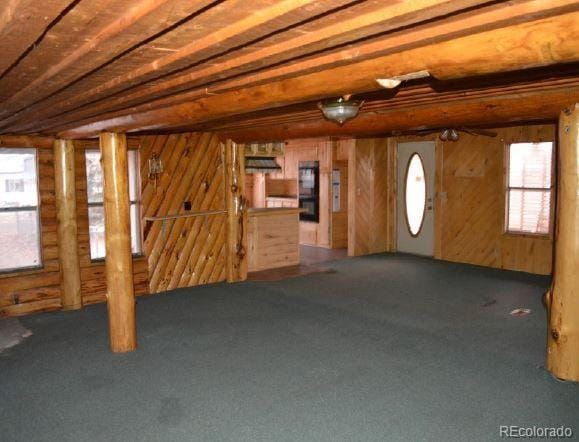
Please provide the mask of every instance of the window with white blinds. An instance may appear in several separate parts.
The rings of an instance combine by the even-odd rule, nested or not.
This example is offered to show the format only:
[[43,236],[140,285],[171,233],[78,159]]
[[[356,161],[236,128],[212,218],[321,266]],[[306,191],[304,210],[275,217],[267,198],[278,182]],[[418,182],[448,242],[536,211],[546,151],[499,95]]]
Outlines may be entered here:
[[514,143],[509,145],[508,152],[508,170],[506,204],[506,220],[507,232],[516,233],[543,234],[549,234],[551,226],[552,174],[553,142],[542,142],[540,143]]

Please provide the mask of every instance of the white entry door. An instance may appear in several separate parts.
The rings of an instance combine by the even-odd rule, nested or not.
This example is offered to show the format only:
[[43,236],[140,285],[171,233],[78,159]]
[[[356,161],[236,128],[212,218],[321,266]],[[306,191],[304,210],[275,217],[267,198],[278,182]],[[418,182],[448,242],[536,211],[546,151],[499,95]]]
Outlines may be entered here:
[[398,144],[398,153],[397,168],[398,172],[397,191],[397,250],[401,252],[429,256],[434,256],[434,197],[435,159],[435,141],[426,142],[411,142]]

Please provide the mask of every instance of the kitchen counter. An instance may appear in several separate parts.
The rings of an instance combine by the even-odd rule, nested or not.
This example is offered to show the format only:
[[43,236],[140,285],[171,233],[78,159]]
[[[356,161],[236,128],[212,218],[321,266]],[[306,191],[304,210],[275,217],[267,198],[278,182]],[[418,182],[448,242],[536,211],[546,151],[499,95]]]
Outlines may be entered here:
[[295,208],[249,208],[248,213],[249,217],[256,216],[268,216],[277,215],[298,214],[305,209]]
[[248,210],[248,271],[252,272],[275,268],[295,265],[299,264],[299,213],[304,209],[294,208],[254,208]]

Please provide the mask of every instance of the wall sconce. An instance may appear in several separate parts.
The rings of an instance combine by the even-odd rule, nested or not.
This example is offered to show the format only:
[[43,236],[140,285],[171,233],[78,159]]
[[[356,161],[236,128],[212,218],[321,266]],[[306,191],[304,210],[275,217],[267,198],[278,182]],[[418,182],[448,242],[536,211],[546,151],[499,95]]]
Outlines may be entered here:
[[163,171],[163,164],[161,160],[156,152],[154,152],[148,161],[149,168],[149,172],[148,177],[149,181],[154,181],[154,187],[156,191],[157,185],[157,181],[160,175]]

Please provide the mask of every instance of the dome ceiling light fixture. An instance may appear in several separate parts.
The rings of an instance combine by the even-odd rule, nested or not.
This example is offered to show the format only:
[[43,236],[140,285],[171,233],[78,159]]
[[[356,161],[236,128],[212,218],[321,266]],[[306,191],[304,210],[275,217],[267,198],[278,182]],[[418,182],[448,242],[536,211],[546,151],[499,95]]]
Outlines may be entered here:
[[342,126],[344,122],[357,116],[360,109],[364,103],[364,100],[359,100],[351,99],[351,95],[345,95],[337,99],[325,100],[318,103],[318,107],[322,112],[325,118],[331,121],[333,121]]

